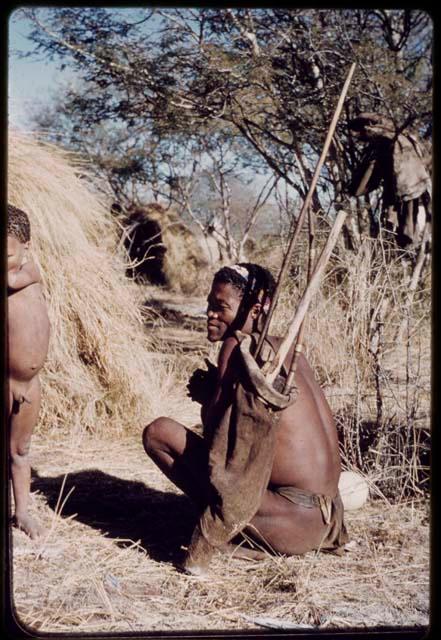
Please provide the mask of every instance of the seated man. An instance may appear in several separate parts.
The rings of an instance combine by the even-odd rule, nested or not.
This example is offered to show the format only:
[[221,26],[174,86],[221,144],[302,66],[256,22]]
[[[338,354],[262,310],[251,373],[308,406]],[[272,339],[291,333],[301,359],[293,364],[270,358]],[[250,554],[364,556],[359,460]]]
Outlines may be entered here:
[[[338,491],[340,460],[336,428],[329,406],[304,355],[299,353],[295,377],[297,399],[281,411],[276,424],[275,450],[268,484],[259,508],[243,531],[265,548],[281,554],[295,555],[319,548],[339,553],[347,538],[343,518],[343,507]],[[213,499],[213,487],[210,481],[209,450],[214,430],[232,402],[241,364],[241,354],[236,332],[258,336],[274,287],[274,280],[268,271],[257,265],[243,263],[223,268],[215,274],[208,300],[207,318],[207,335],[209,342],[222,341],[217,368],[213,367],[204,376],[196,372],[189,384],[190,396],[202,403],[203,438],[172,419],[162,417],[155,420],[144,429],[143,440],[146,452],[162,471],[203,510]],[[182,567],[189,573],[200,574],[205,571],[204,562],[193,563],[188,556]],[[275,350],[280,342],[280,338],[268,337],[267,341]],[[206,382],[204,391],[198,399],[198,381]],[[285,376],[292,357],[292,349],[285,360]]]

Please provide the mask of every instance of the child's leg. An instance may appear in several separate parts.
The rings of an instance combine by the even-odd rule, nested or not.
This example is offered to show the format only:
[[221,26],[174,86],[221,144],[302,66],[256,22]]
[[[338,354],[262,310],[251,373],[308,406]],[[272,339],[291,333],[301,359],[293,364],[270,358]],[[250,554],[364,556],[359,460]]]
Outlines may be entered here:
[[28,400],[20,404],[14,401],[9,421],[10,431],[11,476],[15,503],[15,515],[14,520],[16,525],[27,533],[31,538],[35,538],[42,533],[42,528],[28,515],[31,470],[29,456],[30,443],[33,430],[37,422],[40,406],[40,382],[37,375],[30,383],[27,396]]

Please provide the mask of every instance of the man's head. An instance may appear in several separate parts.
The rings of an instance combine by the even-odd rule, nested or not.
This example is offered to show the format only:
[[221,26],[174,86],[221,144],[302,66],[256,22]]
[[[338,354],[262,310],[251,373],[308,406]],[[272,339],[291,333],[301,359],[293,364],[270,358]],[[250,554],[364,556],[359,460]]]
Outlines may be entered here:
[[247,333],[261,329],[261,321],[268,309],[275,287],[274,278],[268,270],[255,264],[249,263],[240,263],[228,267],[224,267],[215,274],[211,290],[208,297],[207,322],[208,338],[212,343],[223,339],[237,329]]
[[12,205],[8,204],[7,232],[8,270],[15,269],[21,266],[25,252],[28,247],[30,239],[30,224],[29,219],[26,213],[20,209]]

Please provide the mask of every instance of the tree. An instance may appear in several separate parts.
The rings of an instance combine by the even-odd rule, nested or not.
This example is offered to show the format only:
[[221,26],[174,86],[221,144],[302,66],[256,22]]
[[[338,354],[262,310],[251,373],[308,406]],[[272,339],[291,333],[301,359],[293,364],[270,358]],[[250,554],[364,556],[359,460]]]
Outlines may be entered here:
[[[174,141],[209,139],[219,134],[235,138],[240,160],[258,170],[269,170],[288,184],[294,193],[303,198],[350,61],[356,60],[358,67],[337,131],[331,157],[323,173],[313,204],[316,211],[333,213],[333,204],[344,199],[351,175],[360,159],[360,149],[348,129],[348,121],[360,111],[375,111],[390,117],[398,129],[413,127],[424,138],[431,138],[431,23],[429,14],[419,10],[221,9],[180,9],[140,10],[137,20],[131,20],[123,13],[103,9],[59,8],[48,10],[22,10],[35,26],[31,36],[39,53],[60,59],[60,64],[73,66],[84,80],[86,86],[66,93],[65,104],[83,140],[105,122],[126,139],[121,147],[127,160],[110,168],[113,182],[120,188],[124,181],[144,179],[154,187],[163,157]],[[371,208],[368,215],[375,216],[375,210]]]

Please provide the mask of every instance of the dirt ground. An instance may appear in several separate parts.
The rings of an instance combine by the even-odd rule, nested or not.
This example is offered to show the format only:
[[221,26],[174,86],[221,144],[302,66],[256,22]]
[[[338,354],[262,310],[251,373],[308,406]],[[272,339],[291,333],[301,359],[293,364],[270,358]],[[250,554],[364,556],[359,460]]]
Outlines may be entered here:
[[65,440],[49,443],[40,438],[35,439],[32,452],[34,470],[32,511],[48,529],[41,542],[30,541],[21,531],[13,531],[13,592],[18,617],[24,625],[46,632],[85,632],[211,630],[282,628],[368,628],[380,626],[423,626],[428,624],[429,600],[429,530],[427,504],[413,503],[391,506],[375,499],[361,509],[345,514],[352,544],[342,557],[311,553],[303,557],[270,557],[260,562],[237,560],[220,554],[214,558],[210,579],[203,581],[180,574],[173,565],[179,558],[181,546],[188,543],[195,515],[190,502],[169,483],[146,457],[138,437],[117,442],[102,442],[88,437],[75,445]]
[[[429,507],[427,501],[410,501],[395,505],[373,496],[362,509],[345,513],[351,541],[342,557],[321,553],[309,553],[302,557],[271,557],[259,562],[234,559],[223,553],[214,557],[209,580],[201,580],[178,573],[175,566],[191,534],[196,515],[190,502],[167,480],[143,453],[140,424],[129,436],[118,439],[67,433],[55,438],[35,433],[31,451],[33,470],[31,511],[47,529],[41,541],[31,541],[22,531],[12,531],[13,598],[19,623],[40,633],[155,632],[286,629],[361,629],[383,627],[425,627],[429,621]],[[162,329],[169,342],[195,348],[199,309],[203,312],[204,300],[196,300],[189,312],[194,324],[172,322],[173,309],[169,307],[169,324]],[[198,422],[198,407],[183,396],[176,409],[189,425]]]

